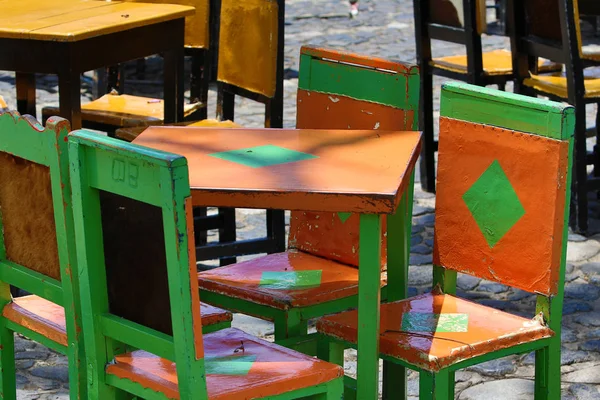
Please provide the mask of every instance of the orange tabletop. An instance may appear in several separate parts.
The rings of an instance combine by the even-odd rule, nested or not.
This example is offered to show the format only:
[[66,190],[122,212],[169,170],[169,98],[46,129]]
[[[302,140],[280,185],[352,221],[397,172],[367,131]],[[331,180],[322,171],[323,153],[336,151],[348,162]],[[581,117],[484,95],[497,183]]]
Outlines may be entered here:
[[194,205],[203,206],[266,208],[312,211],[352,212],[390,214],[395,211],[405,188],[408,184],[420,149],[420,132],[411,131],[307,130],[281,129],[215,129],[183,127],[151,127],[138,136],[134,143],[164,151],[183,155],[187,158]]
[[138,27],[183,17],[194,14],[194,7],[166,4],[150,4],[119,1],[89,0],[18,0],[0,0],[0,38],[13,38],[64,41],[77,41],[100,35],[104,35]]

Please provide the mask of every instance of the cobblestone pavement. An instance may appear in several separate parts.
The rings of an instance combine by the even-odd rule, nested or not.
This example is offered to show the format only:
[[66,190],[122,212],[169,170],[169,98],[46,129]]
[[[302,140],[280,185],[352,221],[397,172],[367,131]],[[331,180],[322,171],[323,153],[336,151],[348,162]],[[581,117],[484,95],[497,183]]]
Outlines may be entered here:
[[[414,29],[411,0],[360,0],[360,14],[354,19],[348,19],[348,4],[346,0],[288,0],[286,13],[285,84],[285,127],[294,127],[299,49],[302,44],[311,44],[341,48],[369,55],[385,57],[411,62],[415,61]],[[600,218],[600,204],[594,199],[591,204],[591,236],[570,235],[563,329],[562,376],[564,399],[600,399]],[[460,399],[533,399],[534,357],[530,355],[509,357],[479,365],[457,373],[456,397]],[[67,364],[65,358],[31,341],[20,337],[16,339],[19,399],[67,399]],[[421,191],[418,182],[416,186],[409,282],[411,296],[431,289],[431,268],[435,197]],[[460,276],[458,280],[459,295],[506,311],[525,316],[533,316],[535,308],[534,296],[522,291],[467,276]],[[264,234],[264,212],[257,210],[238,210],[240,237],[247,238]],[[238,98],[236,109],[236,121],[248,126],[261,126],[263,122],[263,107]],[[57,103],[57,80],[53,77],[41,75],[38,79],[38,107]],[[272,338],[272,324],[236,314],[233,325],[267,338]],[[0,93],[15,108],[14,77],[12,73],[0,72]],[[461,52],[460,46],[436,42],[433,55],[449,55]],[[507,39],[498,37],[485,37],[484,47],[489,50],[508,46]],[[417,373],[409,374],[409,395],[413,399],[418,396]],[[347,351],[346,372],[351,375],[355,373],[356,352]],[[82,95],[85,101],[91,100],[89,75],[85,75]],[[160,84],[136,88],[137,92],[160,94]],[[148,63],[148,74],[152,75],[161,68],[159,60],[151,59]],[[588,121],[593,124],[596,106],[588,108]],[[435,79],[435,85],[438,89],[442,79]]]

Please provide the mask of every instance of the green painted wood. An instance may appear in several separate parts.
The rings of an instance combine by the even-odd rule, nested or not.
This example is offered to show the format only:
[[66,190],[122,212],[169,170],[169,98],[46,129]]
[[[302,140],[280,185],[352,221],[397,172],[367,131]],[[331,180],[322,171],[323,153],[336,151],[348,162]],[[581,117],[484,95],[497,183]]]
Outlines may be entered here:
[[[201,337],[197,337],[193,327],[193,306],[192,289],[196,286],[190,275],[189,264],[187,225],[185,203],[190,197],[190,190],[187,166],[185,158],[165,153],[147,152],[142,148],[117,140],[98,137],[82,130],[69,136],[69,150],[71,158],[71,179],[77,238],[77,255],[81,273],[81,295],[85,321],[84,332],[89,370],[89,399],[118,399],[121,391],[146,399],[165,399],[164,395],[145,388],[129,380],[105,375],[104,368],[117,354],[125,352],[131,347],[147,351],[176,362],[179,392],[182,399],[207,399],[205,360],[201,351]],[[175,316],[172,336],[163,334],[144,326],[110,314],[108,300],[108,287],[105,269],[99,190],[115,193],[158,206],[162,211],[171,314]],[[309,396],[319,399],[341,398],[342,380],[338,380],[273,397],[273,399],[288,399]],[[101,172],[101,167],[114,166],[115,160],[126,165],[137,165],[139,182],[149,182],[151,176],[157,180],[153,184],[130,185],[130,181]],[[306,324],[295,311],[286,316],[293,316],[292,327],[306,328]]]
[[[304,54],[301,58],[301,64],[298,87],[305,90],[341,95],[359,100],[363,100],[399,108],[416,111],[418,109],[419,83],[418,73],[407,75],[353,65],[338,63],[311,57]],[[305,66],[309,68],[307,72]],[[399,97],[399,93],[404,94]],[[417,99],[416,103],[413,99]]]
[[440,116],[478,123],[496,126],[528,133],[532,133],[556,139],[567,140],[572,134],[568,120],[574,117],[574,108],[568,105],[532,97],[527,97],[483,87],[476,86],[460,82],[444,83],[440,109]]
[[4,323],[5,327],[11,332],[15,332],[20,334],[45,346],[61,354],[67,354],[67,347],[52,340],[43,335],[7,319]]
[[81,328],[79,295],[77,277],[73,272],[78,270],[75,260],[75,246],[68,165],[67,137],[70,127],[68,121],[58,118],[51,120],[45,128],[38,123],[15,112],[10,112],[0,115],[0,150],[26,160],[49,167],[60,270],[61,278],[60,282],[33,271],[24,266],[6,260],[3,237],[0,241],[0,277],[2,281],[0,291],[0,301],[3,306],[10,302],[9,283],[61,305],[65,305],[65,317],[68,344],[67,348],[50,340],[42,335],[20,326],[11,321],[0,318],[0,344],[3,349],[0,359],[2,372],[2,391],[0,398],[14,398],[14,355],[8,354],[14,351],[13,331],[21,332],[68,356],[69,366],[70,398],[87,398],[85,359],[83,342],[80,335]]
[[131,321],[110,314],[99,317],[99,325],[103,335],[116,340],[137,349],[143,349],[171,361],[175,361],[175,356],[173,352],[173,337],[156,331],[149,332],[147,328]]
[[48,277],[35,271],[30,270],[20,265],[7,260],[0,261],[0,280],[10,283],[28,292],[33,293],[50,301],[62,305],[63,303],[63,288],[60,282],[54,279]]
[[357,399],[378,399],[379,385],[379,374],[378,369],[379,363],[380,291],[380,273],[381,247],[380,243],[381,231],[381,215],[363,214],[360,216],[359,251],[359,274],[358,313],[358,351],[360,355],[357,362],[357,377],[358,381],[357,392]]

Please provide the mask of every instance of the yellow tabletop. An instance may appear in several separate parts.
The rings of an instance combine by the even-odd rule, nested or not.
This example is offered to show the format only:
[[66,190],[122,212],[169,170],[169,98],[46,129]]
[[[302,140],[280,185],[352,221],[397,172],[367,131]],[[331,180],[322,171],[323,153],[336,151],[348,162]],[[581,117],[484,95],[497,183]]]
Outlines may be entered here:
[[0,38],[10,38],[59,41],[77,41],[100,35],[104,35],[138,27],[188,16],[194,14],[194,7],[168,4],[153,4],[119,1],[91,0],[21,0],[17,1],[9,0],[0,0]]

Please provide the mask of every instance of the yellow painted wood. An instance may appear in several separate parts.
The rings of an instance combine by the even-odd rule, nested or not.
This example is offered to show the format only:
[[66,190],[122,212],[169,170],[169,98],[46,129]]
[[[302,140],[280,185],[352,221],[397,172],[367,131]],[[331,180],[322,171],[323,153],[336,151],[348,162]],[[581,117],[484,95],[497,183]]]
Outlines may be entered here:
[[218,67],[218,80],[227,83],[270,97],[274,96],[275,91],[276,79],[278,33],[278,6],[275,0],[222,0],[220,20],[219,54]]
[[[512,60],[510,50],[500,49],[482,53],[482,57],[484,73],[490,76],[507,75],[512,73]],[[433,59],[430,63],[431,66],[458,73],[467,74],[467,55],[460,55],[450,56]],[[561,65],[545,59],[539,59],[538,65],[540,72],[556,71],[561,69]]]
[[21,2],[10,3],[6,7],[2,4],[2,13],[0,13],[0,38],[17,38],[43,40],[70,41],[77,41],[100,35],[104,35],[150,24],[162,22],[194,14],[194,8],[180,5],[113,2],[94,0],[60,0],[56,2],[41,1],[37,2],[30,0],[25,8]]
[[[524,80],[524,85],[535,88],[535,89],[564,98],[568,98],[567,81],[566,77],[561,73],[550,75],[537,75],[531,74],[530,78]],[[600,97],[600,72],[596,69],[588,69],[584,71],[585,98],[595,98]]]
[[209,49],[209,0],[124,0],[127,1],[149,3],[156,3],[165,4],[163,3],[191,6],[195,8],[195,14],[186,17],[185,28],[185,46],[191,48],[196,48]]

